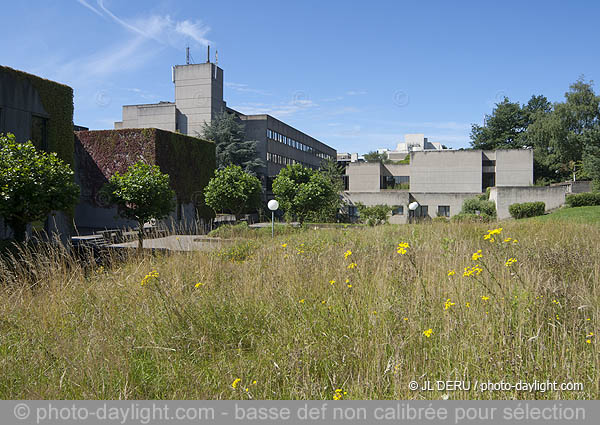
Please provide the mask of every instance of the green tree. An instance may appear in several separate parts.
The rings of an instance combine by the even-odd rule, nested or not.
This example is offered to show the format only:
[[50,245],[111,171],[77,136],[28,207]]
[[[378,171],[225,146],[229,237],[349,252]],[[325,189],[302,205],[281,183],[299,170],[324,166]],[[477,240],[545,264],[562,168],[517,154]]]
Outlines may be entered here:
[[376,151],[371,151],[369,152],[363,156],[366,162],[379,162],[383,163],[388,162],[388,157],[387,153],[379,153]]
[[600,96],[595,95],[592,82],[581,77],[569,87],[569,91],[565,93],[565,102],[555,104],[552,112],[540,116],[528,127],[527,136],[534,144],[534,157],[537,163],[536,172],[537,170],[536,181],[540,176],[549,181],[560,180],[570,178],[572,174],[572,165],[582,161],[588,145],[592,146],[587,150],[589,163],[589,155],[593,155],[593,146],[597,134],[594,129],[599,125],[600,115]]
[[0,214],[13,231],[15,239],[20,242],[25,239],[27,224],[35,221],[42,220],[52,211],[64,211],[70,209],[77,203],[79,195],[79,187],[73,182],[73,172],[68,165],[58,158],[56,154],[37,150],[31,142],[23,143],[16,142],[14,135],[10,133],[6,135],[0,134]]
[[333,220],[339,209],[340,203],[339,193],[330,179],[323,173],[304,167],[298,163],[283,168],[273,182],[273,193],[280,204],[280,208],[285,212],[288,219],[295,215],[301,223],[308,219],[323,221]]
[[338,164],[336,160],[328,158],[322,161],[320,169],[323,174],[329,179],[338,193],[344,190],[344,186],[343,177],[345,173],[345,169],[343,165]]
[[203,138],[210,140],[215,142],[216,152],[216,160],[217,168],[224,168],[230,165],[237,165],[243,168],[245,171],[256,175],[264,165],[264,162],[258,158],[257,147],[257,142],[245,140],[245,134],[243,125],[237,121],[235,115],[227,113],[223,113],[214,119],[209,123],[205,123],[203,129]]
[[518,102],[511,102],[506,96],[502,102],[496,104],[491,115],[486,115],[485,124],[482,126],[475,124],[472,125],[471,136],[471,146],[475,149],[481,149],[488,150],[522,148],[522,133],[526,130],[525,123],[526,121],[524,112]]
[[357,203],[356,206],[357,206],[361,222],[368,224],[369,226],[373,226],[386,223],[388,222],[388,214],[392,211],[392,207],[386,205],[382,205],[366,206],[362,203]]
[[205,198],[207,205],[211,207],[215,212],[225,212],[235,214],[236,217],[245,212],[248,212],[259,207],[261,200],[261,185],[258,178],[243,170],[240,166],[234,165],[230,165],[215,172],[215,176],[210,180],[205,190]]
[[151,219],[159,220],[168,216],[175,206],[174,200],[175,192],[171,189],[168,175],[161,172],[158,166],[138,162],[128,168],[127,172],[121,175],[117,172],[110,178],[108,183],[103,188],[103,192],[108,195],[111,203],[118,206],[119,214],[124,218],[136,221],[138,225],[138,248],[143,248],[143,225]]

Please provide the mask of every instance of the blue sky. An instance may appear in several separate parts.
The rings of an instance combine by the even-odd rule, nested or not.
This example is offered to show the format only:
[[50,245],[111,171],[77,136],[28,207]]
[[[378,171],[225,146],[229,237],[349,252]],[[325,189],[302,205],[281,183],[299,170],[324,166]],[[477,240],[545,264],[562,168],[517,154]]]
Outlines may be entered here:
[[364,153],[377,148],[393,148],[408,133],[424,133],[429,139],[456,148],[468,146],[471,123],[479,123],[504,96],[525,103],[532,94],[544,94],[552,101],[561,101],[569,85],[582,75],[597,82],[600,71],[598,48],[600,2],[592,1],[510,1],[496,2],[466,1],[379,1],[363,2],[333,1],[165,1],[61,0],[56,2],[36,1],[3,3],[3,34],[0,40],[1,64],[71,85],[75,93],[75,123],[95,129],[113,128],[113,122],[121,120],[121,105],[174,100],[174,89],[171,80],[171,65],[185,63],[185,47],[189,44],[194,61],[206,61],[206,45],[217,51],[225,77],[225,98],[229,106],[246,113],[269,113],[341,151]]

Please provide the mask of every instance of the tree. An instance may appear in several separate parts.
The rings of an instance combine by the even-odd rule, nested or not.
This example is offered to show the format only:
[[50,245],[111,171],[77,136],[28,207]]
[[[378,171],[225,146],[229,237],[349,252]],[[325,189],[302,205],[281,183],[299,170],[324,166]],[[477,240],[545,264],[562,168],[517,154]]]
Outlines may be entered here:
[[264,168],[264,162],[258,158],[257,149],[257,142],[245,140],[244,127],[238,122],[233,114],[223,113],[214,119],[209,123],[205,123],[203,129],[203,137],[208,140],[214,141],[216,149],[216,160],[217,168],[221,169],[231,165],[237,165],[243,168],[245,171],[256,175],[263,166]]
[[159,220],[168,216],[175,206],[174,200],[175,192],[171,189],[168,175],[161,172],[158,166],[138,162],[128,168],[127,172],[122,175],[117,172],[110,178],[108,183],[103,188],[103,192],[107,194],[111,203],[118,206],[119,214],[124,218],[136,221],[138,225],[138,249],[143,248],[143,224],[153,219]]
[[335,186],[327,176],[321,172],[306,168],[299,164],[294,164],[282,169],[273,182],[273,192],[281,207],[288,217],[296,216],[301,223],[308,219],[328,221],[334,219],[341,202]]
[[481,149],[488,150],[522,148],[521,134],[525,131],[525,117],[523,111],[519,103],[511,102],[506,96],[502,102],[496,104],[491,115],[486,115],[485,124],[482,126],[475,124],[472,125],[471,136],[471,146],[475,149]]
[[226,212],[235,214],[236,217],[245,212],[247,212],[258,207],[261,201],[261,184],[258,178],[243,170],[240,166],[234,165],[230,165],[225,168],[216,171],[214,176],[209,182],[205,190],[205,199],[207,204],[216,212]]
[[338,164],[336,160],[328,158],[322,161],[320,169],[323,174],[330,180],[334,187],[337,193],[338,193],[344,190],[344,184],[343,177],[345,173],[345,169],[343,165]]
[[371,206],[366,206],[360,202],[355,205],[357,206],[361,222],[368,224],[369,226],[373,226],[386,223],[388,222],[388,214],[392,211],[392,207],[383,204]]
[[23,143],[16,142],[14,134],[9,133],[6,135],[0,134],[0,214],[13,231],[15,239],[20,242],[25,240],[27,224],[36,221],[45,219],[51,211],[64,211],[70,209],[77,203],[79,196],[79,187],[74,183],[73,172],[68,165],[58,158],[56,154],[37,150],[31,142]]
[[364,155],[365,162],[382,162],[384,163],[388,161],[388,157],[387,153],[379,153],[376,151],[371,151]]

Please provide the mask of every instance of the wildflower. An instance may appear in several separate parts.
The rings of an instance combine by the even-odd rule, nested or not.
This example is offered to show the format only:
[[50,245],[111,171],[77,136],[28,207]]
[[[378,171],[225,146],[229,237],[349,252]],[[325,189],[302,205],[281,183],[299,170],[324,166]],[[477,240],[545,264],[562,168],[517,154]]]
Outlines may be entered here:
[[586,342],[587,344],[591,344],[591,340],[589,339],[587,339]]
[[326,304],[326,300],[322,300],[321,303],[321,304],[325,305],[323,304]]
[[490,299],[490,297],[488,296],[481,296],[481,299],[484,301],[486,301]]
[[424,331],[423,330],[423,335],[427,337],[428,338],[432,335],[433,331],[432,328],[430,328],[428,329]]
[[348,289],[349,288],[352,288],[353,285],[351,284],[347,284]]
[[299,303],[304,304],[305,303],[305,299],[301,299],[300,298]]
[[334,393],[333,398],[335,400],[340,400],[345,395],[347,395],[347,392],[342,390],[343,389],[336,389]]
[[444,310],[448,310],[451,306],[455,305],[455,303],[451,302],[451,298],[447,299],[444,305]]
[[330,285],[333,285],[337,282],[335,280],[331,280],[329,281]]
[[351,263],[346,267],[349,269],[355,269],[353,268],[357,267],[357,263],[351,262],[353,263]]
[[514,244],[518,244],[518,240],[517,239],[513,239],[512,243]]
[[498,229],[488,230],[488,233],[482,238],[485,240],[489,240],[492,244],[495,240],[494,235],[499,235],[503,229],[504,228],[496,228]]
[[238,384],[241,380],[241,378],[237,378],[232,382],[231,387],[234,389],[236,389]]
[[377,311],[373,311],[372,313],[373,315],[377,315]]
[[351,254],[352,256],[352,252],[351,250],[347,250],[344,254],[344,259],[347,259]]
[[397,253],[403,255],[407,253],[407,249],[410,248],[409,244],[405,242],[401,242],[400,244],[399,242],[397,249]]
[[505,266],[507,267],[511,267],[510,266],[517,262],[516,258],[510,258],[505,262]]
[[408,321],[409,319],[406,317],[404,317],[404,321]]
[[348,277],[345,281],[346,284],[349,284],[350,282],[349,278]]
[[287,247],[287,243],[285,243],[281,244],[282,249],[283,248],[286,248]]
[[503,242],[503,243],[507,243],[511,242],[512,238],[508,237],[504,239]]
[[205,285],[203,282],[198,282],[195,286],[195,288],[198,288]]
[[453,270],[449,270],[447,275],[450,276],[456,275],[454,274],[456,273],[455,269],[451,269]]
[[255,381],[254,379],[252,382],[252,385],[256,385],[257,383],[256,379]]
[[470,308],[471,305],[470,302],[466,302],[466,307],[469,308]]
[[472,260],[475,261],[482,257],[482,251],[481,249],[476,252],[472,254]]
[[585,337],[589,337],[587,338],[594,336],[594,334],[595,333],[591,332]]
[[478,275],[477,276],[481,274],[483,270],[479,265],[476,265],[470,268],[466,267],[464,269],[463,276],[468,277],[470,277],[474,275]]
[[141,282],[141,286],[145,286],[151,279],[160,277],[159,276],[159,273],[155,270],[153,270],[144,277]]

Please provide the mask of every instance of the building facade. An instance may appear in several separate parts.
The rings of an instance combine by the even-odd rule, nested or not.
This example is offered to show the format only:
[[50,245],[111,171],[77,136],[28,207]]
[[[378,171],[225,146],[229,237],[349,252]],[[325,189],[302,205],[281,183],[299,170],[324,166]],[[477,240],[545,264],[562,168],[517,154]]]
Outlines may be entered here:
[[177,65],[172,68],[172,79],[175,89],[175,101],[152,104],[129,105],[123,106],[123,120],[115,123],[115,129],[136,128],[157,128],[197,137],[201,137],[205,123],[209,123],[223,112],[233,113],[244,127],[246,140],[257,141],[257,155],[265,164],[259,175],[268,194],[273,177],[277,175],[280,169],[290,164],[299,163],[311,168],[318,168],[323,160],[336,158],[336,151],[322,142],[267,114],[247,115],[227,107],[223,97],[223,70],[213,63],[207,62],[200,64]]
[[[350,163],[346,169],[346,174],[348,181],[348,190],[343,193],[351,215],[355,210],[354,206],[360,202],[366,205],[386,204],[394,208],[390,222],[403,223],[408,221],[410,215],[421,218],[450,217],[460,212],[464,201],[485,192],[488,187],[498,188],[498,194],[493,200],[497,203],[498,218],[508,218],[508,200],[502,197],[510,196],[515,199],[527,199],[527,193],[531,193],[531,200],[543,200],[545,195],[548,199],[548,208],[556,208],[556,193],[545,190],[534,191],[533,184],[533,151],[528,149],[491,151],[473,150],[437,150],[411,151],[409,164],[361,163]],[[418,208],[409,214],[408,203],[418,202]],[[501,190],[506,188],[520,188],[518,197],[514,196],[515,191]]]
[[[73,91],[71,87],[30,74],[7,67],[0,66],[0,133],[13,133],[17,141],[22,142],[31,141],[37,148],[47,152],[53,152],[67,164],[73,165]],[[64,239],[70,235],[72,221],[67,213],[59,212],[54,212],[43,222],[34,223],[28,227],[29,234],[33,230],[44,231],[48,234],[57,233]],[[12,231],[0,217],[0,239],[12,238]]]

